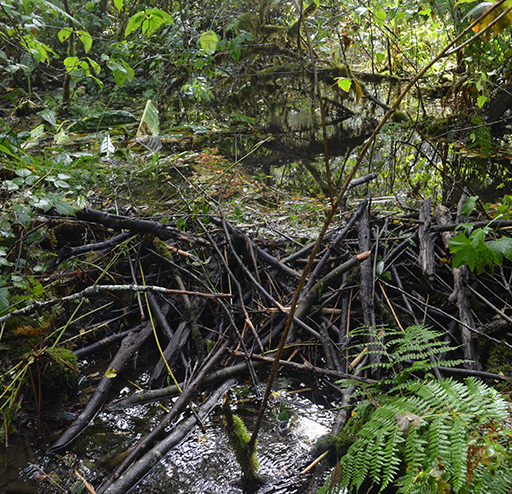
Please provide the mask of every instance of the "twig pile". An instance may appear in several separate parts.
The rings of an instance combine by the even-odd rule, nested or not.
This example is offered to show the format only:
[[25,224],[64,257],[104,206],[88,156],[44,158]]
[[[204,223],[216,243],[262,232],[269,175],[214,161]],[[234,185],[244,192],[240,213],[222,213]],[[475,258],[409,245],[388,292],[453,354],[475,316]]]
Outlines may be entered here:
[[[106,406],[113,409],[180,394],[169,412],[152,432],[135,446],[98,491],[110,494],[128,492],[193,426],[200,425],[228,388],[235,384],[234,376],[249,378],[258,394],[259,382],[255,367],[268,365],[284,327],[293,293],[312,242],[291,253],[289,242],[252,239],[219,216],[192,219],[187,233],[165,224],[85,209],[77,212],[77,219],[51,220],[63,224],[54,230],[81,232],[63,246],[46,274],[52,280],[60,279],[61,298],[35,302],[18,313],[36,310],[59,302],[66,309],[72,301],[86,297],[94,307],[105,303],[106,296],[114,301],[111,312],[122,311],[121,315],[100,320],[98,313],[91,313],[91,327],[116,327],[116,331],[97,342],[100,330],[88,334],[89,344],[75,350],[79,359],[122,340],[114,358],[105,368],[106,373],[84,410],[50,448],[50,452],[66,449],[106,403],[115,378],[144,344],[154,347],[155,357],[148,389]],[[352,340],[351,331],[358,327],[402,329],[409,325],[426,324],[445,331],[446,337],[462,347],[463,358],[469,360],[464,369],[435,368],[438,378],[445,372],[506,380],[510,377],[482,372],[477,342],[481,336],[512,349],[508,342],[498,339],[512,328],[512,320],[503,309],[509,308],[511,267],[505,264],[497,268],[494,276],[487,274],[477,277],[465,268],[451,269],[447,241],[458,221],[446,208],[438,207],[432,217],[430,201],[425,201],[419,214],[372,219],[368,202],[364,200],[353,214],[344,215],[345,221],[328,234],[301,296],[288,339],[283,368],[332,381],[349,377],[371,382],[381,377],[377,373],[362,375],[356,371],[364,361],[375,362],[380,356],[367,350],[377,343],[375,338],[357,342]],[[222,382],[201,407],[170,435],[164,431],[192,401],[200,385]],[[77,264],[75,279],[61,270],[64,263]],[[99,243],[81,245],[92,234],[105,238]],[[343,408],[333,430],[342,427],[347,412]],[[100,259],[110,260],[103,272],[97,269]],[[73,337],[80,325],[71,323],[67,331]],[[351,396],[340,391],[342,403],[347,404]]]

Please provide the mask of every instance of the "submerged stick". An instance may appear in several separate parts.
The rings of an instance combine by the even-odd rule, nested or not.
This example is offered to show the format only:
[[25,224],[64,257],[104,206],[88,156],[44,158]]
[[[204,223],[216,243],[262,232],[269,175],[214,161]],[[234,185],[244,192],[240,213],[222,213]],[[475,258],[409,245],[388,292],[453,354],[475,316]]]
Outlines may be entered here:
[[[124,494],[130,491],[154,466],[158,464],[161,460],[171,449],[182,441],[198,423],[197,418],[193,415],[179,424],[167,437],[157,444],[150,450],[113,483],[104,490],[100,489],[99,494]],[[228,389],[236,384],[236,379],[229,379],[213,392],[209,399],[199,408],[198,415],[200,420],[204,420],[217,404]]]
[[[222,355],[228,346],[227,339],[214,354],[210,358],[205,364],[194,380],[190,384],[187,388],[184,389],[178,398],[174,403],[172,408],[163,418],[155,429],[137,444],[128,456],[112,475],[113,479],[118,479],[124,471],[126,471],[132,463],[142,456],[142,454],[154,445],[156,441],[160,439],[165,434],[165,429],[170,422],[176,418],[187,405],[193,394],[202,383],[206,375]],[[111,483],[112,479],[107,479],[107,485]]]
[[[164,388],[145,391],[137,391],[127,397],[104,406],[108,410],[116,410],[138,405],[145,403],[167,399],[181,392],[175,384]],[[223,368],[211,373],[203,380],[202,385],[207,385],[219,381],[240,375],[248,371],[248,364],[243,362],[229,367]],[[251,366],[256,367],[260,366],[263,362],[253,362]],[[185,388],[186,383],[183,382],[178,384],[181,389]]]

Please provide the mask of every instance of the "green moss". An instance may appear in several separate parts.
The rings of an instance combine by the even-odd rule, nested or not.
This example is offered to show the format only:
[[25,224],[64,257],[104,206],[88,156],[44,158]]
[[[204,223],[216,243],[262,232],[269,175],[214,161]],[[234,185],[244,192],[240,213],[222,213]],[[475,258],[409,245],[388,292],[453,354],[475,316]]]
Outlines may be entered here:
[[406,112],[405,112],[401,110],[397,110],[392,114],[391,119],[393,122],[400,123],[405,122],[409,120],[409,117]]
[[[498,345],[493,345],[490,349],[487,364],[487,371],[489,372],[506,376],[510,376],[512,365],[512,351],[504,346]],[[500,391],[506,391],[511,389],[511,385],[510,382],[499,382],[495,387]]]
[[67,401],[77,391],[78,385],[77,358],[72,351],[62,348],[57,348],[48,353],[49,358],[42,377],[42,381],[43,395],[47,401],[55,399],[62,401]]
[[155,237],[153,240],[154,248],[155,246],[155,251],[163,257],[164,257],[172,261],[174,260],[173,256],[169,249],[167,248],[167,244],[163,241]]
[[258,474],[259,463],[256,456],[256,451],[257,441],[252,448],[248,448],[251,436],[242,420],[238,415],[233,415],[226,401],[223,406],[225,417],[224,421],[228,438],[229,445],[234,453],[237,461],[242,469],[244,482],[251,484],[260,482],[260,478]]
[[257,471],[259,466],[255,451],[255,447],[251,450],[248,449],[248,445],[251,436],[247,430],[241,418],[237,415],[233,415],[233,426],[227,428],[229,443],[234,453],[236,458],[242,469],[246,480],[251,481],[259,478]]

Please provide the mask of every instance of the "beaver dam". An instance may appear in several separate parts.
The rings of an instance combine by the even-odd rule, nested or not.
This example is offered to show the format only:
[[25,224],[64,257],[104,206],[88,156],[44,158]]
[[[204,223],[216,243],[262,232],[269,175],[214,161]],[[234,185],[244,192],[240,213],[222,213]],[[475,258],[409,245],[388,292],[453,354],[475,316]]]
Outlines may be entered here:
[[[325,441],[326,447],[315,445],[318,437],[342,437],[354,405],[362,401],[356,383],[372,386],[381,381],[384,394],[400,376],[422,383],[428,377],[434,382],[481,382],[510,391],[511,335],[511,265],[506,259],[495,270],[452,266],[449,244],[461,222],[488,230],[509,229],[512,222],[478,217],[475,210],[467,219],[443,206],[433,208],[430,200],[425,200],[419,212],[376,214],[366,199],[341,212],[314,253],[315,239],[273,227],[273,237],[256,235],[254,225],[235,227],[220,214],[190,214],[178,229],[172,216],[150,219],[90,209],[76,210],[76,217],[50,217],[33,228],[45,229],[37,247],[52,256],[38,282],[44,289],[38,300],[1,318],[2,341],[4,437],[1,492],[70,492],[125,493],[137,486],[135,492],[317,492],[334,468],[336,441]],[[241,417],[250,434],[253,430],[284,328],[287,334],[263,415],[256,454],[260,464],[257,483],[245,480],[225,435],[226,408]],[[290,303],[309,258],[310,269],[289,326]],[[399,362],[393,346],[401,334],[417,338]],[[332,453],[310,467],[329,445]],[[335,468],[330,483],[337,485]],[[373,407],[381,407],[375,394]]]

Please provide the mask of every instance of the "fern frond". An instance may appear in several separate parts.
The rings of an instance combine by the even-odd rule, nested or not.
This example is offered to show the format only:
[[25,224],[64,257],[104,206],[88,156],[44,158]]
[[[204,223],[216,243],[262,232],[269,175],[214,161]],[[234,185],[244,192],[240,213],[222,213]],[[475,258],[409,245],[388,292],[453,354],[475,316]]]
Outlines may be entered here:
[[452,423],[449,416],[441,415],[442,416],[437,416],[429,423],[429,436],[430,440],[428,446],[428,450],[429,462],[432,462],[439,458],[444,464],[450,456],[450,434]]
[[455,491],[459,491],[466,482],[467,474],[467,445],[468,431],[464,424],[459,420],[453,420],[450,438],[450,463],[449,468],[452,484]]
[[501,397],[497,391],[487,386],[482,382],[472,377],[464,379],[464,381],[468,390],[468,395],[464,402],[466,406],[480,416],[480,420],[487,421],[493,419],[502,419],[508,416],[508,405]]
[[372,442],[371,451],[371,455],[369,475],[376,482],[380,482],[380,473],[382,469],[384,461],[382,451],[385,445],[385,436],[381,434],[376,436],[375,441]]
[[486,468],[481,463],[475,473],[475,477],[471,485],[471,492],[468,488],[468,492],[474,493],[491,494],[510,494],[512,491],[512,471],[509,466],[508,470],[503,469],[496,471]]
[[416,427],[411,427],[407,436],[404,451],[404,461],[406,462],[408,471],[415,472],[415,475],[420,472],[425,464],[427,464],[427,453],[426,449],[427,443],[423,429]]
[[400,446],[405,440],[403,437],[402,431],[397,426],[387,438],[387,442],[383,454],[383,458],[381,488],[382,489],[395,480],[397,476],[401,462],[399,451]]
[[[386,331],[385,337],[380,339],[381,347],[372,349],[373,353],[382,355],[380,367],[391,371],[392,376],[376,384],[368,385],[347,381],[362,390],[369,398],[361,402],[356,409],[355,420],[349,421],[348,426],[354,441],[340,462],[343,474],[341,485],[346,489],[360,489],[365,480],[371,480],[382,489],[394,483],[404,494],[435,494],[448,487],[461,494],[512,494],[512,457],[507,449],[512,442],[512,432],[503,419],[508,416],[508,405],[495,390],[475,378],[470,378],[460,381],[450,378],[433,381],[427,373],[422,381],[408,379],[409,374],[417,370],[427,372],[437,366],[454,366],[464,362],[460,360],[445,360],[432,363],[428,357],[447,352],[446,344],[438,339],[443,335],[422,326],[413,326],[402,333],[392,330]],[[352,424],[361,424],[359,430]],[[411,365],[410,360],[420,359]]]

